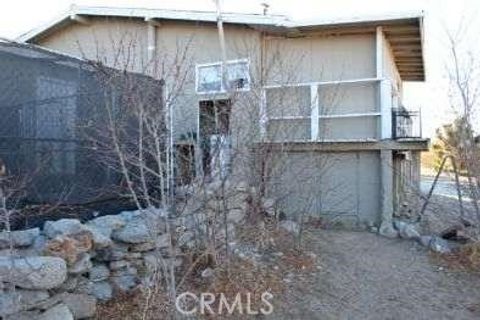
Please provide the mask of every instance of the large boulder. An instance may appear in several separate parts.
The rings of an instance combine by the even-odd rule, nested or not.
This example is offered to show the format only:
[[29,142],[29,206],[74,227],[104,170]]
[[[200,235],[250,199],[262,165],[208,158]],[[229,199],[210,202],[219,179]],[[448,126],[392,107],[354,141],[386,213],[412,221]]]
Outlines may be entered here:
[[39,303],[44,301],[48,299],[49,295],[47,291],[40,291],[38,290],[34,291],[17,289],[17,290],[10,292],[4,292],[0,293],[0,316],[5,316],[14,314],[20,312],[24,310],[28,310],[33,307]]
[[98,264],[98,265],[93,266],[89,272],[89,279],[94,282],[98,282],[106,280],[110,275],[110,271],[106,265],[102,264]]
[[124,218],[119,215],[110,215],[97,218],[90,221],[85,224],[85,228],[89,230],[92,234],[95,247],[97,249],[105,248],[111,246],[113,242],[110,238],[113,231],[120,229],[125,226],[126,223]]
[[126,224],[125,220],[122,216],[118,215],[106,215],[108,216],[104,216],[96,218],[86,223],[87,226],[91,226],[97,229],[104,235],[107,237],[110,237],[112,231],[117,230],[121,228]]
[[68,265],[73,265],[80,259],[82,254],[89,252],[93,247],[93,241],[92,234],[89,232],[84,230],[77,233],[68,235],[63,235],[57,236],[53,239],[48,241],[46,245],[45,253],[50,256],[60,257],[67,261]]
[[62,302],[66,305],[73,315],[74,319],[81,319],[90,318],[95,315],[96,307],[96,298],[87,294],[83,294],[63,293],[60,298]]
[[148,209],[132,211],[126,211],[119,214],[120,217],[124,219],[127,223],[136,220],[142,220],[147,223],[147,225],[151,227],[152,230],[156,230],[157,233],[163,233],[165,230],[165,218],[168,212],[162,209],[154,208],[148,208]]
[[73,292],[75,293],[84,294],[90,294],[90,293],[92,290],[94,283],[89,279],[83,276],[79,276],[78,279],[77,285],[75,288]]
[[416,240],[420,239],[420,233],[419,233],[414,225],[402,221],[396,220],[394,222],[394,226],[397,231],[398,229],[399,236],[402,238],[407,239],[411,239]]
[[0,257],[0,277],[1,281],[13,284],[16,286],[26,289],[36,289],[40,290],[51,289],[58,287],[66,280],[67,274],[67,266],[65,260],[57,257],[28,257],[20,258]]
[[86,225],[85,228],[91,233],[92,237],[93,244],[95,249],[99,249],[106,248],[112,245],[114,243],[113,242],[110,238],[111,230],[102,229],[97,227],[93,225]]
[[433,251],[442,254],[446,254],[451,252],[452,248],[448,241],[436,236],[433,236],[429,244],[429,248]]
[[120,241],[126,243],[136,244],[150,242],[154,242],[156,236],[159,232],[159,230],[155,228],[155,224],[150,222],[142,217],[134,217],[122,228],[113,232],[111,237],[115,240]]
[[66,236],[75,234],[85,230],[85,228],[78,219],[62,219],[55,221],[46,221],[43,228],[44,234],[48,237],[52,239],[58,236],[62,235],[66,235]]
[[92,261],[91,263],[91,258],[90,254],[86,253],[82,253],[76,262],[68,268],[68,272],[72,274],[82,274],[88,272],[93,266]]
[[124,259],[129,251],[129,247],[125,244],[115,243],[110,247],[106,248],[97,250],[96,260],[101,261],[113,261],[120,260]]
[[40,314],[40,311],[38,310],[34,310],[30,311],[23,311],[4,317],[4,320],[37,320]]
[[115,274],[112,278],[112,283],[116,290],[120,292],[127,292],[135,288],[139,283],[138,277],[134,274],[128,271],[123,271]]
[[40,228],[34,228],[32,229],[22,230],[18,231],[4,232],[0,232],[0,249],[10,248],[10,243],[15,247],[27,247],[32,245],[37,237],[40,235]]
[[94,282],[90,292],[91,296],[92,295],[99,300],[103,301],[107,301],[111,299],[113,296],[113,291],[112,287],[110,283],[106,281],[103,281],[99,282]]
[[58,304],[49,309],[43,313],[36,319],[34,320],[73,320],[74,318],[72,313],[69,309],[65,304]]

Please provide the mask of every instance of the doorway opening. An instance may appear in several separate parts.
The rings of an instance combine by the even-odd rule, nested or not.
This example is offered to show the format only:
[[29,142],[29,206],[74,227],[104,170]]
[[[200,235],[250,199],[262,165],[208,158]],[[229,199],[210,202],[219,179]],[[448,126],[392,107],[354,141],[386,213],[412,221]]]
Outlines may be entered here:
[[231,140],[230,123],[232,106],[231,105],[231,100],[226,99],[220,100],[211,100],[201,101],[199,105],[199,124],[200,144],[202,156],[202,169],[205,178],[209,180],[225,178],[230,172],[231,168]]

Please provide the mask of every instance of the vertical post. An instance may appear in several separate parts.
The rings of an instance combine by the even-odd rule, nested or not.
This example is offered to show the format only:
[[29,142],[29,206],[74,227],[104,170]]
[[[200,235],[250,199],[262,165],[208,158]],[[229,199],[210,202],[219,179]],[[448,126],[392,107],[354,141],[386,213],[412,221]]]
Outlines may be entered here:
[[392,89],[391,84],[389,80],[380,80],[380,102],[381,124],[381,139],[391,139],[392,137]]
[[384,45],[383,28],[379,25],[376,29],[376,75],[377,79],[379,79],[383,78],[383,62]]
[[[392,133],[392,94],[390,80],[384,80],[384,47],[385,41],[382,26],[376,27],[376,75],[379,82],[378,98],[381,117],[380,120],[381,127],[380,134],[381,139],[391,139]],[[393,154],[392,150],[382,150],[380,152],[380,161],[381,189],[380,195],[381,199],[380,203],[381,207],[381,224],[379,230],[380,234],[387,237],[396,237],[397,233],[393,226],[393,176],[394,172],[393,163]]]
[[317,141],[319,137],[319,104],[318,89],[318,85],[312,85],[310,86],[311,108],[311,140],[313,141]]
[[385,41],[383,32],[383,28],[380,26],[376,28],[376,78],[380,80],[379,87],[379,105],[381,116],[380,123],[381,121],[381,130],[380,135],[381,139],[392,139],[392,89],[391,84],[389,80],[384,80],[384,47]]
[[380,234],[389,237],[397,237],[397,232],[393,228],[393,210],[394,212],[393,203],[393,174],[394,170],[393,165],[393,154],[392,150],[381,150],[380,153],[381,177],[381,190],[380,194],[381,198],[381,225],[379,231]]

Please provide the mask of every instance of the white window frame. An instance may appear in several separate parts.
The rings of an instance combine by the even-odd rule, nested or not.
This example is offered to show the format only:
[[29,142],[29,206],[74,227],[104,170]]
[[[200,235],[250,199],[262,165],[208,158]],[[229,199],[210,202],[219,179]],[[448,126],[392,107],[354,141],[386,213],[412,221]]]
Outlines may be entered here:
[[[226,87],[226,83],[221,78],[221,86],[220,90],[203,91],[199,91],[199,70],[200,68],[216,66],[220,66],[222,78],[225,71],[224,70],[223,62],[219,61],[219,62],[208,63],[196,64],[195,83],[195,89],[198,94],[219,94],[217,93],[223,94],[227,92]],[[232,90],[238,92],[243,92],[250,91],[251,78],[250,75],[250,62],[248,58],[242,59],[228,60],[226,63],[227,67],[229,65],[241,63],[246,63],[246,77],[248,81],[244,88],[237,88]],[[226,73],[228,78],[228,69]]]

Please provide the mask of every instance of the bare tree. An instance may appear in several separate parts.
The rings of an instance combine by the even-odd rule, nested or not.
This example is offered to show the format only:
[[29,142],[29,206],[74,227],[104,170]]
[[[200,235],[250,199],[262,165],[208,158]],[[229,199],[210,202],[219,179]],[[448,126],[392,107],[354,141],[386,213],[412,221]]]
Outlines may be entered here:
[[480,91],[480,65],[476,54],[470,47],[465,36],[465,25],[461,25],[455,33],[447,32],[447,36],[449,49],[449,61],[446,65],[450,83],[450,101],[451,105],[461,122],[461,127],[459,131],[460,136],[460,144],[457,146],[447,146],[455,150],[454,156],[458,157],[458,162],[464,164],[468,183],[469,192],[472,199],[478,221],[480,221],[480,209],[478,203],[480,199],[480,167],[479,148],[476,142],[474,133],[476,120],[478,119]]

